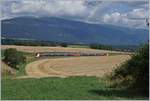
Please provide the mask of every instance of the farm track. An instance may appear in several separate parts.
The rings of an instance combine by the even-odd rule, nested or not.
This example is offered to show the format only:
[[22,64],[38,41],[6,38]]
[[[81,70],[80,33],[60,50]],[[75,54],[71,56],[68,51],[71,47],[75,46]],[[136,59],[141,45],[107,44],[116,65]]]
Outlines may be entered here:
[[27,76],[18,77],[21,78],[33,78],[50,77],[59,77],[76,76],[96,76],[101,77],[105,75],[103,74],[107,74],[109,73],[118,65],[124,61],[130,58],[130,56],[128,55],[117,55],[113,56],[102,56],[84,57],[78,57],[64,58],[50,59],[46,59],[35,61],[31,63],[28,64],[25,69],[26,69]]

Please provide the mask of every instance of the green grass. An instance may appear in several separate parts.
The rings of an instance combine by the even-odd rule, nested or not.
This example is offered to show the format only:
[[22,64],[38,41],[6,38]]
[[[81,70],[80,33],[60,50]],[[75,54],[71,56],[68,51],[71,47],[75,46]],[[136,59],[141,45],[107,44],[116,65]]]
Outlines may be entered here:
[[26,75],[25,68],[25,67],[27,64],[28,63],[23,63],[19,65],[19,70],[17,70],[16,75],[17,76],[21,76]]
[[75,48],[91,48],[87,45],[69,45],[66,47]]
[[140,96],[137,93],[133,92],[129,92],[122,90],[117,89],[109,88],[104,81],[98,78],[94,77],[72,77],[68,78],[50,78],[30,79],[2,79],[1,96],[3,101],[4,100],[10,100],[8,99],[15,100],[24,100],[22,99],[31,100],[55,100],[62,99],[66,100],[69,99],[76,100],[83,99],[81,100],[96,99],[120,99],[148,99],[148,98]]
[[1,50],[1,59],[4,59],[4,50]]

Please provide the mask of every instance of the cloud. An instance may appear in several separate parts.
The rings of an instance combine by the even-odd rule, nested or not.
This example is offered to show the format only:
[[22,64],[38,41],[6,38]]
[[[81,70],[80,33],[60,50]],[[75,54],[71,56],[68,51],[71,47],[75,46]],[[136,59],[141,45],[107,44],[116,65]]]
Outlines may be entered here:
[[59,17],[63,17],[67,19],[79,20],[85,22],[94,23],[98,24],[103,23],[117,25],[125,26],[130,27],[144,27],[144,20],[139,20],[134,18],[136,17],[141,18],[147,17],[148,15],[148,2],[144,1],[134,1],[136,2],[130,1],[108,1],[90,0],[3,0],[2,3],[2,14],[1,18],[8,18],[22,16],[44,16],[49,17],[54,16]]
[[[111,2],[110,1],[108,2],[101,2],[94,6],[93,9],[92,9],[87,17],[87,21],[89,21],[93,19],[94,18],[95,20],[97,16],[98,17],[102,15],[106,9],[106,8],[110,6]],[[100,12],[100,13],[99,14],[99,12]]]
[[103,18],[104,22],[109,23],[107,22],[112,23],[118,23],[122,21],[124,16],[126,15],[122,15],[118,12],[115,12],[113,13],[109,15],[110,14],[105,14]]
[[140,0],[142,1],[135,1],[137,2],[133,1],[128,1],[124,3],[127,3],[130,7],[135,8],[142,8],[140,7],[148,9],[149,8],[149,4],[148,0],[142,0],[144,1]]
[[54,16],[69,15],[71,16],[80,15],[85,12],[87,6],[84,5],[84,1],[82,0],[75,1],[71,0],[65,0],[67,1],[61,0],[35,0],[37,1],[33,0],[23,0],[20,2],[16,3],[12,3],[11,8],[11,12],[15,14],[24,13],[33,14],[44,15]]
[[148,17],[148,11],[144,10],[146,9],[140,8],[138,9],[133,9],[133,11],[129,12],[127,16],[131,17],[132,18],[137,18],[135,17],[140,18],[144,18]]
[[103,18],[103,22],[109,24],[113,24],[115,23],[116,25],[123,26],[132,27],[141,28],[145,28],[146,26],[145,20],[148,16],[148,13],[146,12],[149,12],[144,9],[140,8],[138,9],[133,9],[132,11],[125,13],[113,12],[115,13],[107,14],[103,15],[102,20]]

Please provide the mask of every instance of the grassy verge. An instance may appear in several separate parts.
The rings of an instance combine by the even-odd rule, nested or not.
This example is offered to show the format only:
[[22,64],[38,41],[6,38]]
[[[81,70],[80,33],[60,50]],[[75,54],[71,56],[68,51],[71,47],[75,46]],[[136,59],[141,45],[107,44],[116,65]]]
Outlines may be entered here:
[[87,45],[68,45],[68,47],[73,48],[91,48]]
[[77,100],[84,99],[82,100],[95,99],[104,99],[102,100],[111,99],[148,99],[148,98],[140,96],[137,93],[139,92],[130,92],[118,89],[110,88],[108,87],[104,81],[98,78],[94,77],[70,77],[68,78],[50,78],[30,79],[2,79],[2,90],[1,88],[2,93],[1,98],[2,96],[2,100],[10,100],[8,99],[15,100],[21,100],[25,99],[32,100],[51,100],[49,99],[55,100],[62,99],[66,100],[68,99]]
[[4,59],[4,50],[1,50],[1,59]]

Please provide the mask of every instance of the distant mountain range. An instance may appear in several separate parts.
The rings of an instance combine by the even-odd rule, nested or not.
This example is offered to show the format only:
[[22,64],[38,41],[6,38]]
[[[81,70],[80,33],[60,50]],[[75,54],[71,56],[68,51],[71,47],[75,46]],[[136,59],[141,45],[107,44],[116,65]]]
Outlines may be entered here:
[[39,18],[29,17],[18,17],[16,18],[9,19],[5,20],[2,20],[2,28],[1,26],[2,32],[2,37],[11,38],[20,38],[31,39],[49,41],[65,42],[72,43],[81,43],[85,44],[94,43],[104,44],[119,45],[137,45],[148,41],[148,30],[144,29],[134,29],[116,26],[111,25],[99,24],[92,24],[76,21],[53,17],[43,17]]

